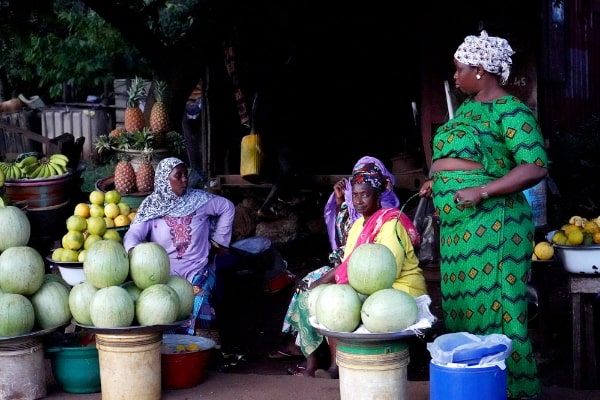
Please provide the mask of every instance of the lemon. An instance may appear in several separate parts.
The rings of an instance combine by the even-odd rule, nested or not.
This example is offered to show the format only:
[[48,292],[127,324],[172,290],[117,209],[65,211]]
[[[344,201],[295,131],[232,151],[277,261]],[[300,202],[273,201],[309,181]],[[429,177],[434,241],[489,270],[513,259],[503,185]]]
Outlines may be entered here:
[[110,190],[106,192],[104,199],[105,202],[111,204],[117,204],[119,203],[121,199],[121,195],[118,191],[114,190]]
[[106,225],[107,228],[113,228],[114,226],[114,220],[112,218],[104,217],[104,218]]
[[568,224],[562,227],[564,228],[560,229],[563,230],[567,236],[568,236],[570,232],[577,230],[580,230],[580,227],[574,224]]
[[554,248],[549,242],[545,241],[540,241],[542,242],[537,243],[534,248],[534,253],[538,260],[549,260],[553,257],[554,253]]
[[100,236],[104,235],[106,231],[106,223],[104,219],[104,217],[98,216],[93,216],[87,219],[88,229],[88,233],[90,234],[94,234]]
[[582,244],[584,239],[584,235],[582,231],[578,229],[575,229],[570,231],[567,235],[567,245],[580,245]]
[[114,203],[107,203],[104,207],[104,215],[109,218],[113,219],[117,217],[117,216],[122,213],[118,205]]
[[118,215],[114,220],[115,227],[120,227],[129,225],[131,221],[127,215]]
[[84,262],[85,260],[85,255],[87,254],[87,250],[85,249],[83,250],[81,250],[78,255],[78,261],[80,262]]
[[90,217],[104,217],[104,206],[102,205],[92,204],[90,207]]
[[61,259],[62,253],[64,249],[61,247],[59,248],[58,248],[53,251],[51,256],[52,260],[57,261],[61,261]]
[[87,250],[93,243],[97,241],[102,240],[102,236],[101,236],[97,234],[88,234],[88,235],[85,239],[83,247],[83,249]]
[[99,190],[92,190],[94,191],[90,192],[89,199],[91,204],[94,204],[103,206],[104,205],[105,197],[105,193]]
[[79,251],[71,249],[64,249],[61,256],[61,261],[64,262],[78,262],[79,252]]
[[597,225],[596,222],[592,221],[586,221],[583,226],[583,231],[587,233],[595,233],[600,232],[600,226]]
[[131,209],[128,203],[123,202],[119,202],[118,205],[118,206],[120,210],[119,214],[124,215],[128,215],[131,211]]
[[[76,231],[68,231],[62,238],[61,243],[64,248],[70,250],[78,250],[82,248],[84,243],[84,237],[82,232]],[[63,254],[64,257],[64,251]]]
[[68,231],[77,231],[82,232],[86,230],[87,228],[87,223],[86,218],[83,217],[78,215],[72,215],[67,218],[66,225],[66,227]]
[[75,207],[74,211],[74,215],[76,215],[80,216],[84,218],[88,218],[90,215],[90,206],[86,203],[78,203]]
[[560,245],[565,245],[567,242],[567,236],[564,231],[560,230],[556,232],[555,232],[553,236],[552,237],[552,243]]
[[121,237],[118,231],[114,229],[107,229],[102,238],[105,240],[112,240],[120,242],[122,241]]

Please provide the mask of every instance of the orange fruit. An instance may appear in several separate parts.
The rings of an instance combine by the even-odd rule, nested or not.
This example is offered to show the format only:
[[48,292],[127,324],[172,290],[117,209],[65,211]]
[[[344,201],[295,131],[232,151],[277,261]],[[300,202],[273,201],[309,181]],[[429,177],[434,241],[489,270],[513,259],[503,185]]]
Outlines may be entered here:
[[77,231],[82,232],[86,230],[87,228],[87,223],[86,218],[83,217],[78,215],[72,215],[67,218],[66,225],[66,227],[68,231]]
[[121,195],[118,191],[114,190],[110,190],[105,193],[105,195],[104,199],[106,203],[113,204],[117,204],[119,203],[121,199]]
[[90,215],[90,206],[86,203],[80,203],[75,206],[74,213],[74,215],[76,215],[80,216],[84,218],[88,218]]
[[593,234],[593,242],[596,244],[600,244],[600,232],[598,232]]
[[89,199],[91,204],[102,205],[103,207],[105,199],[105,193],[99,190],[95,190],[91,192],[90,191]]
[[[83,247],[84,241],[83,233],[78,231],[68,231],[62,238],[61,242],[64,249],[73,250],[78,250]],[[64,255],[64,250],[62,256],[61,254],[61,259]]]
[[87,219],[88,226],[88,230],[87,228],[89,234],[94,235],[102,236],[106,231],[106,223],[103,217],[97,216],[99,217],[93,217],[93,216]]
[[135,211],[133,211],[129,213],[128,216],[131,222],[132,221],[133,221],[135,217],[137,212]]
[[113,219],[119,215],[121,213],[118,205],[114,203],[107,203],[104,207],[104,215],[109,218]]
[[119,215],[114,219],[115,227],[117,227],[128,226],[130,223],[131,222],[128,216],[126,215]]

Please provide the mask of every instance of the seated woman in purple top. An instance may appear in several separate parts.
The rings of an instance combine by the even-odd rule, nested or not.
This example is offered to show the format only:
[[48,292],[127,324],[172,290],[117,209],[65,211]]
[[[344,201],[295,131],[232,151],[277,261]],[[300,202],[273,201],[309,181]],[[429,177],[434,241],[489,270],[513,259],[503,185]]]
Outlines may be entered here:
[[200,189],[188,189],[188,169],[182,160],[172,157],[161,160],[156,169],[154,191],[141,204],[124,238],[124,246],[127,252],[139,243],[151,241],[160,244],[168,253],[170,260],[171,275],[181,275],[193,284],[195,296],[193,312],[188,322],[187,333],[193,335],[199,330],[213,330],[216,318],[211,296],[216,281],[214,265],[208,261],[211,248],[211,240],[224,247],[230,246],[235,207],[230,200]]

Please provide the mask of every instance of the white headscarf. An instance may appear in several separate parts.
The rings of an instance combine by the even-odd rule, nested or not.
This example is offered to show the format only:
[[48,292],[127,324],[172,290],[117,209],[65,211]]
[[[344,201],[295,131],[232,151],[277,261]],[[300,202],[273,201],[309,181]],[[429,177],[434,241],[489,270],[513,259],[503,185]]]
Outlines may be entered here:
[[169,176],[172,170],[177,166],[184,163],[180,159],[173,157],[169,157],[160,161],[156,169],[155,175],[154,192],[144,199],[139,208],[134,219],[133,223],[138,223],[165,216],[180,217],[187,216],[209,201],[214,195],[203,190],[197,189],[189,189],[181,196],[176,195],[172,190],[169,180]]
[[455,59],[464,64],[472,66],[476,66],[481,65],[486,71],[501,76],[500,84],[505,85],[508,79],[512,62],[511,56],[516,53],[512,49],[507,40],[499,37],[488,36],[487,32],[483,30],[479,37],[475,36],[467,36],[462,44],[459,46],[454,55]]

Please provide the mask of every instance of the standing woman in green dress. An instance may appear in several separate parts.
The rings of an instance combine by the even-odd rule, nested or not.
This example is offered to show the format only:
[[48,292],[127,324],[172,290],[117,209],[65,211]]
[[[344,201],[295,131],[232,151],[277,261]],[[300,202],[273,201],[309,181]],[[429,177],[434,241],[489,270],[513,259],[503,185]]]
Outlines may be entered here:
[[535,115],[522,101],[508,93],[504,88],[510,73],[513,51],[506,39],[490,36],[483,30],[479,36],[468,36],[454,53],[455,87],[465,94],[466,98],[456,111],[456,116],[438,129],[432,139],[431,179],[425,182],[420,191],[420,196],[431,196],[440,217],[441,289],[444,324],[448,332],[464,331],[480,335],[496,333],[504,334],[512,340],[512,352],[506,361],[508,370],[507,397],[511,399],[534,399],[540,397],[541,389],[527,325],[527,283],[533,249],[534,227],[531,208],[522,192],[540,182],[547,174],[548,161],[543,138]]

